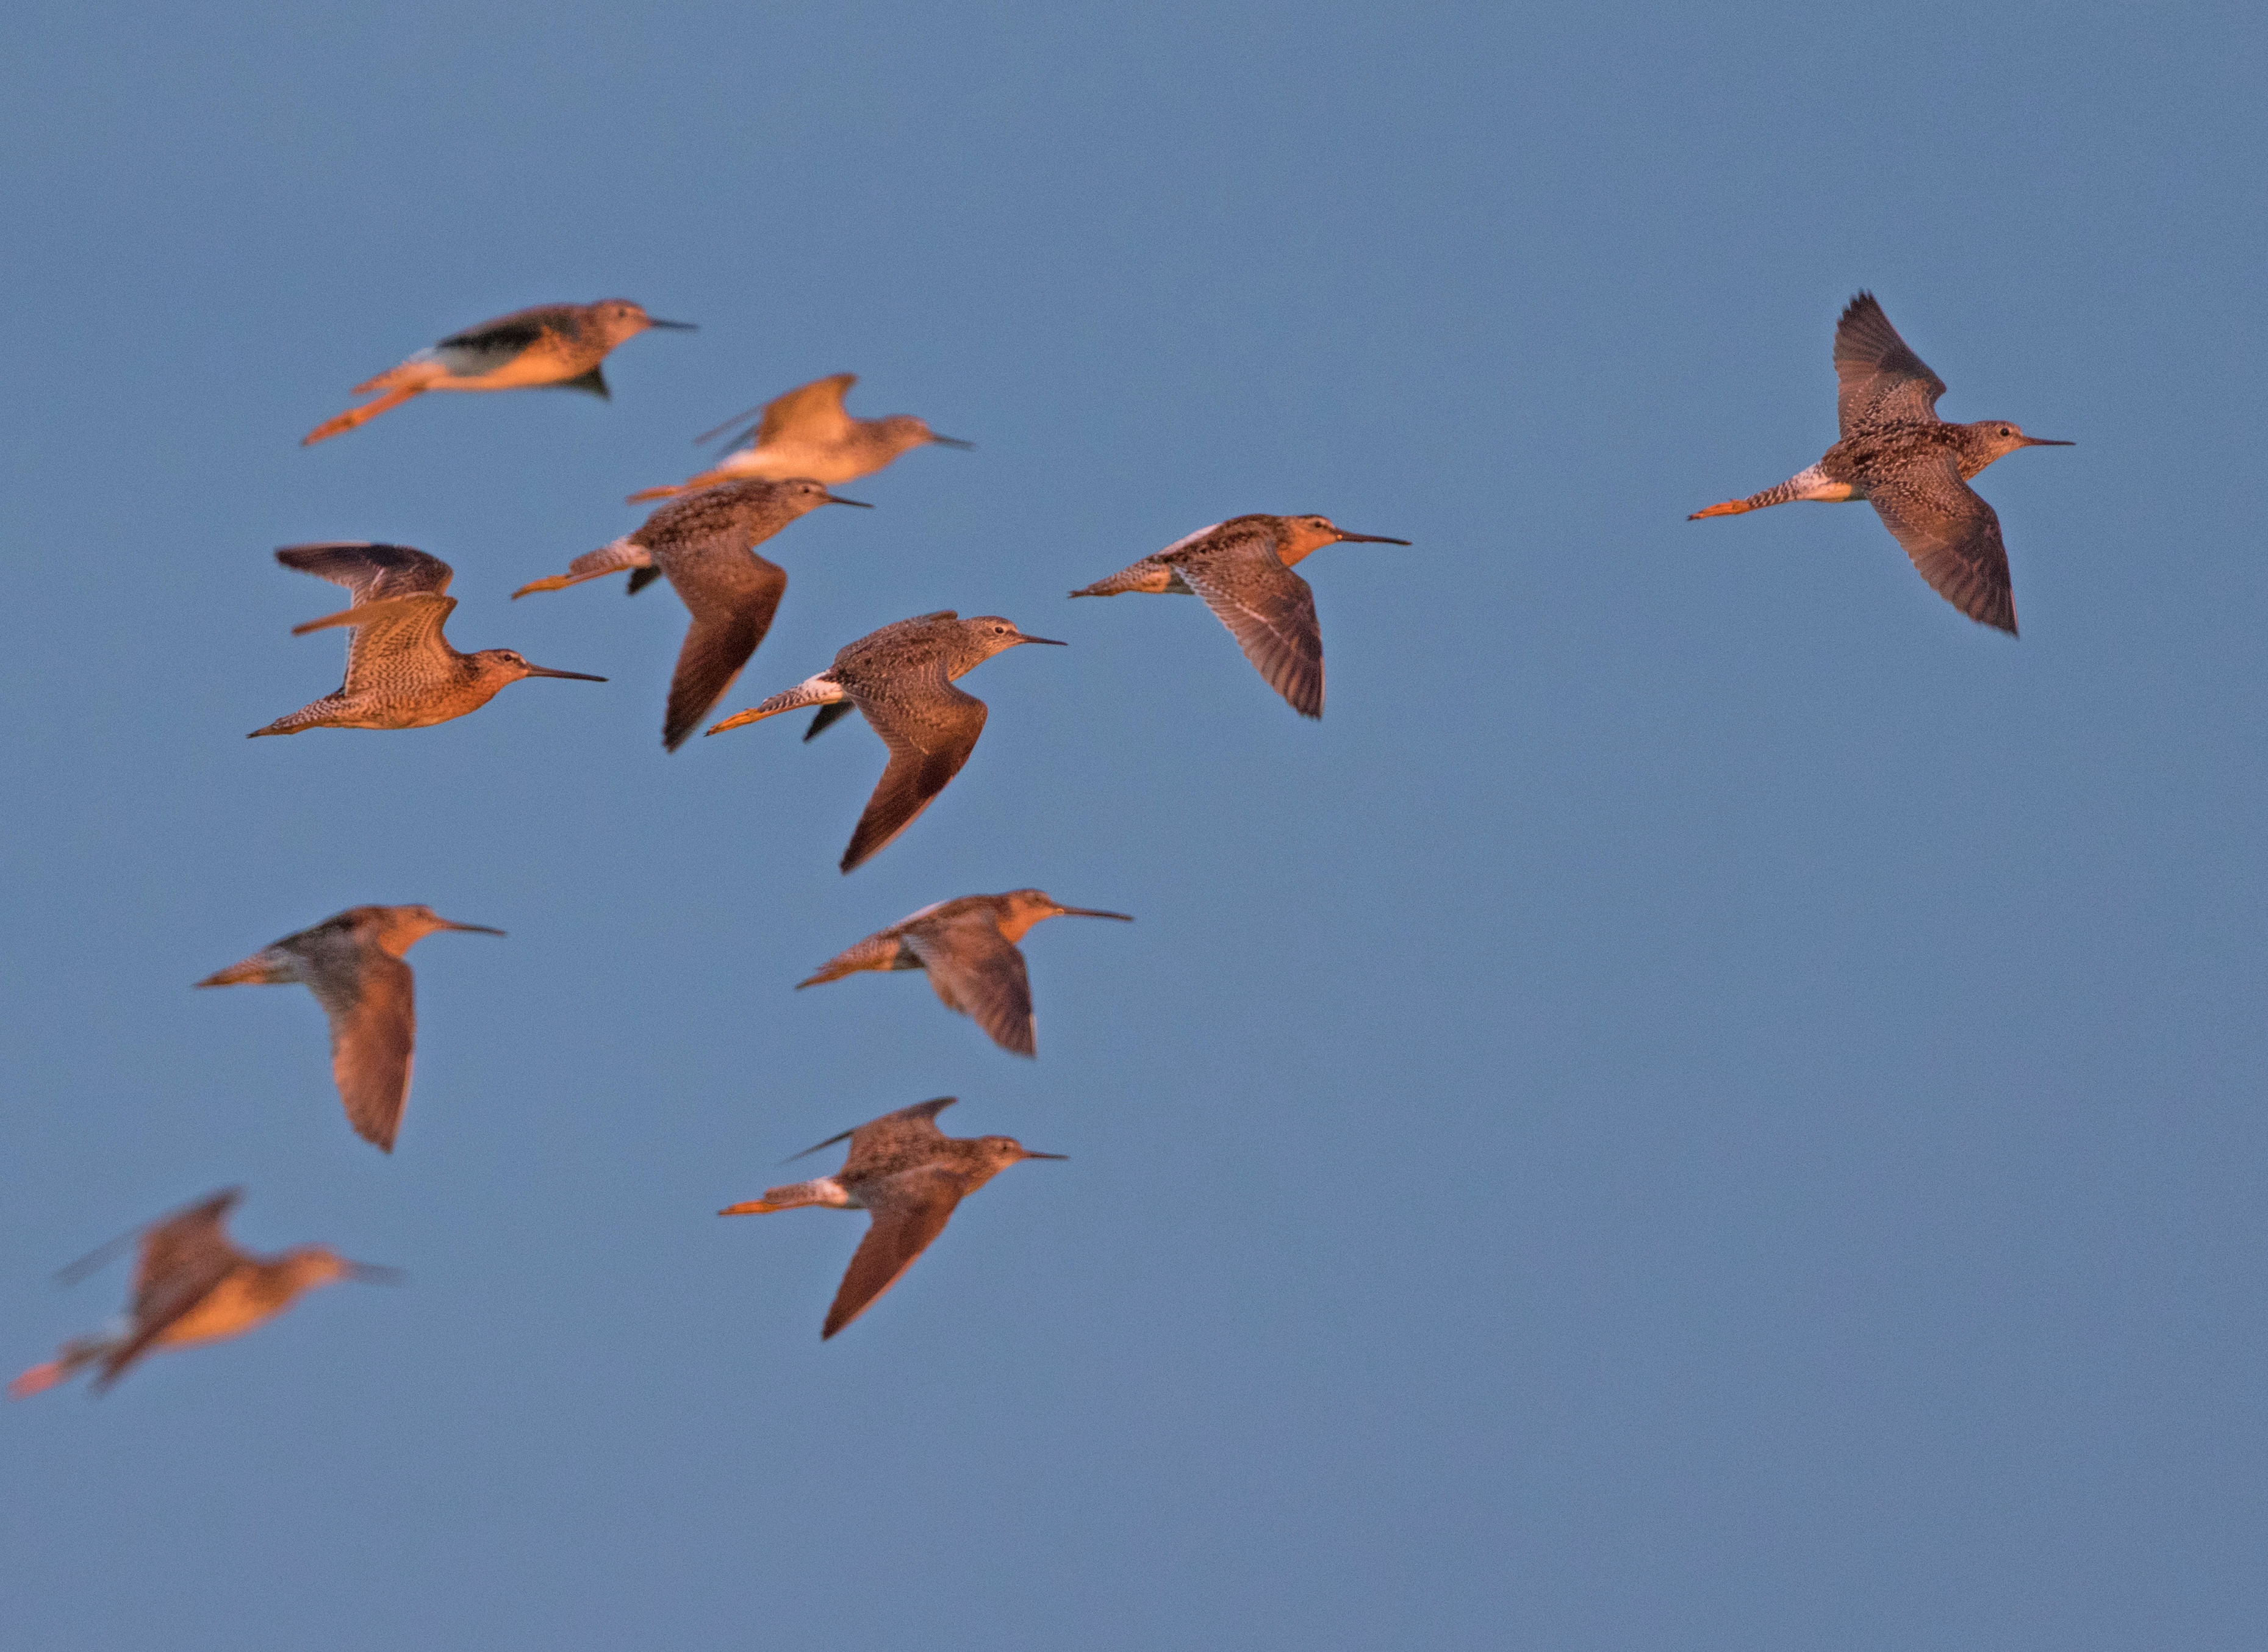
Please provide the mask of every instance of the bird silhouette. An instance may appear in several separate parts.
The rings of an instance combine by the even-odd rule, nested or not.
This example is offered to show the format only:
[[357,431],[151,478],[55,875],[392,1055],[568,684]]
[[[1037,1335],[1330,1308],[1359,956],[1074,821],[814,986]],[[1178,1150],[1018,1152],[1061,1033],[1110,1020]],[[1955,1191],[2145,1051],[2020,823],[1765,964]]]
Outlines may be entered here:
[[[762,407],[759,421],[728,439],[737,448],[711,468],[676,487],[650,488],[628,496],[631,503],[671,496],[745,476],[776,480],[803,476],[833,485],[880,470],[914,446],[936,444],[966,450],[973,444],[934,433],[923,419],[904,415],[873,419],[853,417],[843,408],[844,395],[858,381],[855,374],[839,373],[791,390]],[[695,439],[697,445],[710,441],[751,416],[746,412]]]

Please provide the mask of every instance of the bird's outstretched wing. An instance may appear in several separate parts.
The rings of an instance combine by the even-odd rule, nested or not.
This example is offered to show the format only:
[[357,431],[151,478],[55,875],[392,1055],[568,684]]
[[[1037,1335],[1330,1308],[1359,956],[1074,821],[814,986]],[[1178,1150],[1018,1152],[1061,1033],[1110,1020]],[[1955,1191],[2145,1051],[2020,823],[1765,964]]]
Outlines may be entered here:
[[760,447],[788,437],[823,443],[839,442],[850,435],[852,423],[843,406],[846,392],[858,382],[855,373],[837,373],[792,389],[768,403],[755,433],[755,446]]
[[488,321],[445,338],[431,347],[431,354],[454,376],[476,377],[504,367],[549,334],[570,330],[576,321],[579,306],[548,305],[534,306]]
[[895,1169],[908,1168],[928,1158],[935,1143],[945,1138],[934,1120],[941,1110],[956,1103],[956,1097],[938,1097],[887,1114],[819,1145],[822,1147],[848,1138],[852,1145],[838,1176],[858,1177],[888,1174]]
[[382,598],[293,628],[294,636],[337,626],[352,628],[342,692],[350,695],[404,681],[420,683],[445,676],[450,668],[453,653],[444,638],[445,623],[457,604],[455,598],[429,593]]
[[1832,357],[1838,379],[1838,426],[1845,438],[1863,425],[1890,422],[1928,422],[1936,419],[1935,403],[1948,387],[1897,334],[1872,293],[1861,291],[1846,306],[1837,324]]
[[946,1227],[963,1192],[961,1179],[941,1167],[909,1170],[865,1191],[873,1221],[850,1263],[823,1324],[822,1339],[828,1339],[847,1325],[893,1285]]
[[393,1148],[410,1082],[415,1045],[414,975],[409,966],[372,942],[352,948],[328,948],[308,957],[307,983],[328,1017],[335,1079],[350,1123],[358,1134],[387,1153]]
[[785,571],[741,546],[672,555],[663,569],[692,617],[674,674],[665,719],[665,748],[674,750],[685,741],[725,694],[769,631],[789,580]]
[[274,553],[280,564],[348,587],[357,606],[385,597],[446,591],[453,571],[438,558],[410,547],[364,542],[333,542],[282,547]]
[[846,874],[888,844],[928,807],[966,763],[985,724],[985,704],[953,686],[940,660],[919,672],[897,675],[882,682],[865,687],[846,682],[850,697],[890,750],[890,760],[863,813],[840,864]]
[[241,1198],[241,1190],[230,1188],[154,1225],[144,1234],[136,1272],[131,1308],[132,1331],[106,1356],[92,1387],[107,1389],[167,1329],[204,1300],[245,1257],[225,1234],[225,1216]]
[[1220,539],[1202,548],[1164,557],[1236,638],[1248,660],[1299,713],[1310,718],[1321,717],[1324,695],[1322,648],[1311,586],[1277,557],[1271,535],[1256,532]]
[[1955,456],[1947,452],[1926,467],[1904,468],[1892,479],[1875,483],[1867,495],[1883,522],[1905,549],[1918,572],[1943,597],[1974,620],[2016,635],[2017,627],[2009,565],[1996,512],[1961,477]]
[[1005,940],[994,920],[984,911],[970,911],[940,924],[917,926],[904,932],[904,941],[922,962],[935,991],[947,1007],[970,1016],[1003,1049],[1027,1057],[1035,1055],[1035,1022],[1027,964],[1018,947]]

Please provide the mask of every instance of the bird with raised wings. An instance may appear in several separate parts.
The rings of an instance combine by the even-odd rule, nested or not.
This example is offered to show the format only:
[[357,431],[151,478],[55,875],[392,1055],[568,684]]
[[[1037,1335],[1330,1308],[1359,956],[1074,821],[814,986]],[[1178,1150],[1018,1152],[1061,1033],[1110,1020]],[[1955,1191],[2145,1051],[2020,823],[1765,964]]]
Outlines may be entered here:
[[[711,468],[674,487],[652,487],[628,496],[631,503],[667,497],[740,478],[782,479],[802,476],[835,485],[880,470],[913,447],[933,444],[967,450],[974,444],[934,433],[922,418],[903,415],[864,419],[849,415],[843,405],[846,392],[858,382],[855,373],[838,373],[790,390],[764,406],[756,423],[726,438],[733,450]],[[711,441],[751,417],[745,412],[696,439],[696,446]]]
[[348,609],[293,627],[295,637],[330,627],[351,628],[346,673],[342,688],[257,731],[249,737],[291,734],[311,727],[398,729],[428,726],[475,712],[509,682],[533,677],[605,682],[601,676],[534,666],[512,649],[487,649],[462,654],[447,642],[443,629],[458,600],[445,594],[453,572],[447,563],[414,548],[364,542],[338,542],[280,548],[275,554],[279,564],[348,587],[355,604]]
[[1312,588],[1292,566],[1320,548],[1336,542],[1410,544],[1407,540],[1344,531],[1324,517],[1248,514],[1209,526],[1098,582],[1069,594],[1074,598],[1134,594],[1197,594],[1233,635],[1248,660],[1297,712],[1320,719],[1325,697],[1322,647]]
[[328,1017],[335,1080],[350,1123],[358,1135],[391,1153],[409,1088],[415,1044],[414,977],[403,956],[417,940],[439,930],[501,935],[502,930],[442,919],[426,905],[350,908],[307,930],[297,933],[195,984],[201,988],[249,984],[303,984],[308,985]]
[[725,1206],[718,1214],[764,1213],[809,1206],[866,1210],[871,1226],[850,1262],[822,1327],[822,1341],[836,1334],[889,1288],[946,1227],[959,1202],[1010,1165],[1026,1159],[1062,1160],[1067,1155],[1033,1152],[1005,1135],[958,1139],[946,1136],[933,1121],[955,1098],[945,1096],[892,1112],[805,1150],[812,1154],[846,1139],[851,1144],[844,1164],[836,1175],[769,1189],[761,1198]]
[[126,1244],[138,1243],[139,1253],[125,1321],[115,1329],[64,1342],[55,1360],[26,1369],[8,1386],[9,1397],[19,1399],[55,1386],[90,1366],[99,1366],[92,1387],[105,1390],[147,1352],[232,1339],[276,1316],[306,1290],[348,1279],[394,1283],[401,1277],[395,1270],[348,1261],[324,1246],[303,1246],[266,1257],[236,1247],[225,1231],[226,1216],[243,1197],[240,1188],[220,1191],[112,1243],[63,1271],[64,1282],[73,1282],[100,1266]]
[[1039,889],[1025,889],[998,895],[968,896],[933,904],[847,948],[797,986],[799,990],[867,970],[924,970],[939,999],[948,1009],[973,1017],[998,1046],[1027,1058],[1035,1055],[1035,1022],[1026,962],[1017,944],[1035,925],[1050,917],[1071,915],[1132,921],[1129,914],[1065,906]]
[[828,669],[709,728],[710,735],[807,705],[821,707],[806,736],[806,741],[852,708],[861,712],[890,751],[890,759],[857,826],[839,867],[846,874],[896,838],[966,764],[988,717],[985,704],[953,686],[954,681],[997,653],[1023,644],[1065,645],[1024,634],[1006,618],[987,615],[963,620],[948,609],[896,623],[843,646]]
[[658,577],[666,577],[692,616],[673,677],[663,730],[665,748],[674,751],[723,696],[769,631],[788,582],[786,572],[753,549],[806,513],[828,504],[871,508],[861,502],[834,497],[821,482],[800,477],[780,481],[742,481],[711,487],[662,505],[632,533],[573,560],[568,573],[532,581],[513,594],[514,598],[563,587],[628,569],[630,594]]
[[659,320],[630,299],[610,299],[586,305],[560,304],[537,306],[491,320],[451,336],[355,388],[354,395],[379,393],[375,400],[349,409],[315,427],[300,444],[307,446],[357,427],[416,395],[430,391],[485,391],[529,387],[558,387],[611,399],[600,364],[615,347],[648,328],[695,330],[695,324]]
[[1934,408],[1948,387],[1900,337],[1873,294],[1862,291],[1849,302],[1838,321],[1832,353],[1837,375],[1839,439],[1818,462],[1771,489],[1695,512],[1688,520],[1736,514],[1796,500],[1869,502],[1930,586],[1971,619],[2015,635],[2017,625],[2008,560],[1997,513],[1967,483],[1997,459],[2022,447],[2074,444],[2030,437],[2012,423],[1995,419],[1954,424],[1940,418]]

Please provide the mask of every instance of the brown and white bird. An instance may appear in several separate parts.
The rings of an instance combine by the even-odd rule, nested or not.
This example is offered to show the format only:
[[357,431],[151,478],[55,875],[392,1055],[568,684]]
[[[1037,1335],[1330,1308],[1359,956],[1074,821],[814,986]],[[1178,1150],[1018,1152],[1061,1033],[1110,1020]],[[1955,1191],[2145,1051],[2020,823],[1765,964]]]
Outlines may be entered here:
[[[728,439],[737,450],[679,486],[646,489],[628,497],[632,503],[671,496],[740,478],[783,479],[802,476],[829,484],[843,483],[880,470],[915,446],[937,444],[966,450],[974,444],[936,434],[921,418],[903,415],[869,419],[849,416],[843,405],[844,395],[857,381],[857,374],[838,373],[791,390],[762,407],[758,422]],[[695,439],[703,445],[750,417],[746,412]]]
[[1336,542],[1410,544],[1406,540],[1342,531],[1326,517],[1251,514],[1231,519],[1199,531],[1093,585],[1070,593],[1073,598],[1133,594],[1197,594],[1235,637],[1248,660],[1295,711],[1308,718],[1321,718],[1324,696],[1323,653],[1312,588],[1291,568],[1317,549]]
[[423,392],[440,390],[482,391],[528,387],[575,389],[610,400],[600,364],[616,346],[648,328],[695,330],[695,324],[654,319],[633,300],[611,299],[587,305],[561,304],[538,306],[491,320],[451,336],[355,388],[355,394],[384,393],[327,421],[303,438],[303,447],[353,429]]
[[461,653],[447,642],[443,629],[458,601],[445,594],[453,573],[448,564],[413,548],[363,542],[341,542],[287,547],[275,552],[279,564],[347,586],[355,601],[349,609],[293,627],[295,637],[333,626],[351,628],[345,678],[341,689],[256,731],[248,737],[291,734],[313,727],[399,729],[428,726],[477,711],[508,683],[530,677],[606,682],[602,676],[538,667],[509,648]]
[[335,1079],[350,1123],[358,1134],[388,1153],[393,1149],[410,1082],[415,1042],[414,975],[402,958],[416,941],[438,930],[502,935],[502,930],[442,919],[425,905],[353,907],[195,984],[201,988],[249,984],[303,984],[308,985],[328,1017]]
[[2007,420],[1946,423],[1934,409],[1947,386],[1901,339],[1872,293],[1861,291],[1848,303],[1837,324],[1832,356],[1838,380],[1838,440],[1818,462],[1772,489],[1696,512],[1688,520],[1735,514],[1795,500],[1868,501],[1931,587],[1972,619],[2015,635],[2017,625],[2008,562],[1997,513],[1967,483],[1997,459],[2024,446],[2075,444],[2029,437]]
[[806,1149],[812,1154],[847,1139],[851,1144],[843,1169],[832,1176],[768,1190],[761,1198],[727,1206],[719,1215],[768,1213],[810,1206],[866,1210],[872,1218],[869,1229],[853,1257],[823,1324],[822,1341],[837,1333],[892,1286],[946,1226],[959,1202],[1010,1165],[1027,1159],[1061,1160],[1068,1155],[1032,1152],[1008,1136],[950,1139],[937,1127],[934,1117],[956,1099],[944,1096],[893,1112]]
[[921,814],[965,764],[985,724],[986,704],[953,686],[953,682],[993,655],[1022,644],[1065,645],[1024,634],[1003,616],[982,616],[962,620],[947,609],[895,623],[843,647],[828,670],[708,729],[712,734],[807,705],[822,707],[805,737],[807,741],[851,708],[861,712],[888,749],[891,756],[839,864],[846,874],[887,845]]
[[866,970],[924,970],[937,995],[948,1009],[973,1017],[998,1046],[1027,1058],[1035,1055],[1035,1023],[1026,962],[1017,944],[1035,924],[1054,916],[1072,915],[1132,921],[1129,914],[1064,906],[1039,889],[1025,889],[998,895],[968,896],[933,904],[847,948],[797,986],[798,990]]
[[91,1386],[98,1392],[107,1388],[147,1352],[232,1339],[276,1316],[309,1289],[348,1279],[391,1283],[401,1277],[396,1270],[354,1263],[321,1246],[303,1246],[268,1257],[238,1249],[225,1232],[227,1215],[242,1197],[242,1190],[230,1188],[103,1247],[62,1272],[64,1282],[74,1282],[104,1264],[124,1245],[138,1241],[139,1255],[124,1323],[111,1331],[66,1341],[55,1360],[26,1370],[8,1386],[11,1398],[21,1398],[55,1386],[90,1366],[100,1367]]
[[674,671],[665,718],[664,747],[674,751],[721,697],[766,635],[788,583],[786,572],[752,549],[799,517],[826,504],[872,507],[833,495],[818,481],[799,477],[779,481],[742,481],[711,487],[664,505],[630,534],[573,560],[567,574],[540,579],[514,592],[513,598],[562,588],[628,568],[630,595],[658,577],[666,577],[692,617]]

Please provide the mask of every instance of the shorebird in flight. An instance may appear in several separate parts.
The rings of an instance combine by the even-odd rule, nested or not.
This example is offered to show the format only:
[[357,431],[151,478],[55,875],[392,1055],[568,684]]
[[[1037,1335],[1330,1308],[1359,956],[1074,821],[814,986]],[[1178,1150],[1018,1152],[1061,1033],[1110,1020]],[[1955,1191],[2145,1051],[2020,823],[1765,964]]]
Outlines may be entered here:
[[1005,1135],[959,1139],[944,1135],[933,1120],[956,1098],[942,1097],[892,1112],[805,1150],[813,1154],[847,1139],[851,1144],[843,1167],[833,1176],[770,1189],[761,1198],[729,1206],[719,1215],[762,1213],[814,1205],[868,1211],[871,1224],[843,1280],[822,1328],[822,1340],[832,1338],[888,1289],[945,1228],[959,1202],[1011,1164],[1027,1159],[1062,1160],[1068,1155],[1032,1152]]
[[396,1283],[398,1271],[347,1261],[323,1246],[303,1246],[265,1258],[239,1249],[225,1232],[227,1215],[242,1197],[241,1189],[229,1189],[138,1229],[63,1270],[61,1279],[72,1283],[101,1265],[125,1245],[138,1241],[139,1255],[125,1323],[112,1331],[65,1341],[56,1359],[26,1370],[9,1385],[9,1397],[19,1399],[57,1385],[92,1364],[100,1368],[92,1383],[95,1392],[106,1390],[147,1352],[232,1339],[276,1316],[306,1290],[347,1279]]
[[786,572],[752,549],[794,520],[825,504],[872,507],[834,496],[819,482],[799,477],[783,481],[740,481],[708,488],[663,505],[634,532],[571,562],[569,573],[533,581],[514,593],[513,598],[567,586],[629,568],[631,595],[657,577],[666,577],[692,616],[672,681],[663,733],[666,749],[675,750],[722,697],[766,635],[788,583]]
[[2014,635],[2018,631],[2009,567],[1997,513],[1967,483],[1999,457],[2022,447],[2074,444],[2027,436],[2013,423],[1995,419],[1954,424],[1938,417],[1934,406],[1948,387],[1901,339],[1872,293],[1861,291],[1848,303],[1837,324],[1832,356],[1838,380],[1838,440],[1819,461],[1775,488],[1696,512],[1689,520],[1745,513],[1793,500],[1868,501],[1929,586],[1970,618]]
[[[921,418],[903,415],[869,419],[849,416],[843,406],[844,395],[857,381],[857,374],[839,373],[791,390],[762,407],[757,422],[727,438],[733,449],[714,466],[676,487],[652,487],[628,496],[632,503],[683,493],[719,483],[747,477],[777,480],[801,476],[836,485],[881,469],[911,448],[930,444],[968,449],[974,444],[936,434]],[[706,444],[750,417],[753,409],[696,439],[696,445]]]
[[1006,618],[987,615],[964,620],[949,609],[897,622],[843,647],[828,669],[709,728],[709,735],[807,705],[822,707],[805,737],[806,741],[853,708],[861,712],[890,751],[890,759],[856,828],[839,866],[846,874],[890,843],[926,808],[967,762],[987,720],[984,703],[953,687],[953,682],[998,653],[1024,644],[1065,645],[1022,633]]
[[603,682],[604,677],[534,666],[514,650],[493,648],[461,654],[446,641],[442,630],[458,601],[444,594],[452,578],[450,564],[416,549],[360,541],[285,547],[275,552],[279,564],[347,586],[355,601],[349,609],[294,627],[295,637],[333,626],[352,628],[342,688],[257,731],[251,737],[291,734],[311,727],[399,729],[426,726],[459,718],[482,707],[505,684],[530,676]]
[[1335,542],[1409,544],[1404,539],[1345,532],[1324,516],[1239,516],[1199,531],[1093,585],[1070,593],[1073,598],[1130,594],[1198,594],[1236,638],[1248,660],[1297,712],[1310,718],[1321,718],[1324,694],[1322,648],[1312,587],[1291,568],[1314,550]]
[[616,346],[650,328],[695,331],[695,324],[653,319],[636,302],[615,298],[587,305],[541,305],[499,317],[446,337],[356,388],[354,394],[384,393],[325,422],[303,439],[303,447],[352,430],[421,393],[437,390],[482,391],[527,387],[559,387],[610,398],[600,364]]
[[847,948],[797,986],[799,990],[865,970],[924,970],[939,998],[948,1009],[973,1017],[998,1046],[1027,1058],[1035,1055],[1035,1025],[1026,962],[1017,944],[1035,924],[1049,917],[1072,915],[1132,921],[1129,914],[1064,906],[1039,889],[1026,889],[998,895],[969,896],[933,904]]
[[414,975],[402,958],[416,941],[437,930],[503,935],[502,930],[444,919],[422,905],[355,907],[290,936],[195,984],[200,988],[249,984],[303,984],[309,986],[328,1017],[335,1080],[353,1129],[384,1151],[392,1152],[410,1082],[415,1039]]

